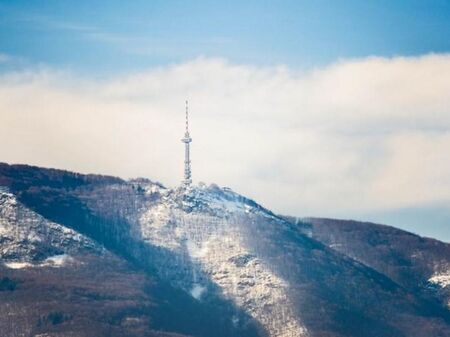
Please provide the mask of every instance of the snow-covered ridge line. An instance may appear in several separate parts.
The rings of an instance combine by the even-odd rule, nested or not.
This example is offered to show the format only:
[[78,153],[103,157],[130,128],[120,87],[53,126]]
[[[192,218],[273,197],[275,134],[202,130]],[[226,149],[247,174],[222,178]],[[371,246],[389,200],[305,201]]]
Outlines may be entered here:
[[238,212],[258,214],[282,222],[288,222],[251,199],[247,198],[227,187],[219,187],[218,185],[214,184],[207,185],[203,183],[199,183],[198,186],[190,186],[187,190],[181,189],[170,190],[169,194],[174,195],[170,198],[181,200],[181,205],[185,211],[189,212],[194,211],[203,212],[208,211],[214,213],[219,212],[215,215],[222,215],[224,216]]
[[[227,188],[221,188],[216,185],[201,184],[185,189],[161,189],[148,186],[147,193],[159,193],[161,197],[155,201],[149,202],[142,212],[139,218],[142,239],[152,245],[163,247],[174,253],[179,258],[171,265],[166,260],[160,266],[159,273],[174,285],[182,288],[198,300],[204,300],[217,286],[225,297],[233,302],[262,324],[272,337],[298,337],[307,335],[306,329],[299,320],[289,300],[288,291],[289,285],[270,268],[254,249],[247,245],[245,239],[247,222],[270,221],[281,225],[287,222],[250,199],[244,197]],[[186,271],[180,270],[180,266],[191,266],[192,270]],[[234,317],[235,324],[239,324],[239,317]]]
[[7,262],[11,267],[20,267],[20,263],[34,265],[55,265],[62,264],[69,261],[68,254],[76,254],[82,251],[97,253],[101,253],[105,252],[104,248],[92,240],[81,234],[71,229],[59,224],[49,221],[39,214],[28,208],[18,201],[15,195],[9,192],[1,191],[0,196],[0,258]]

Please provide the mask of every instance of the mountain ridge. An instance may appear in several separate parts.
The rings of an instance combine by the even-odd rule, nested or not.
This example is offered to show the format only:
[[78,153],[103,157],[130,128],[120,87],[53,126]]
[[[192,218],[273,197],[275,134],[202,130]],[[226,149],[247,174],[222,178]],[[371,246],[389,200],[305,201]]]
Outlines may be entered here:
[[[201,308],[208,308],[222,317],[221,330],[223,336],[331,336],[420,336],[427,335],[445,336],[449,329],[450,316],[447,309],[430,297],[404,286],[387,273],[334,248],[322,236],[310,237],[298,223],[279,216],[250,199],[216,185],[199,185],[187,190],[170,189],[149,180],[124,180],[113,177],[92,175],[86,176],[64,171],[0,164],[0,184],[6,185],[19,201],[46,219],[68,227],[100,243],[105,249],[157,282],[188,296]],[[181,329],[170,317],[169,312],[152,313],[166,321],[166,325],[154,325],[164,330],[201,336],[218,335],[218,330],[210,327],[203,329],[187,328]]]
[[[309,232],[311,236],[338,251],[355,259],[388,276],[400,284],[413,291],[421,291],[424,296],[440,297],[445,305],[450,306],[450,290],[444,282],[450,278],[450,244],[442,242],[433,238],[425,238],[413,233],[407,232],[394,227],[367,222],[362,222],[321,218],[304,218],[304,222],[311,225]],[[399,267],[394,268],[395,264]],[[440,287],[441,282],[444,286]]]

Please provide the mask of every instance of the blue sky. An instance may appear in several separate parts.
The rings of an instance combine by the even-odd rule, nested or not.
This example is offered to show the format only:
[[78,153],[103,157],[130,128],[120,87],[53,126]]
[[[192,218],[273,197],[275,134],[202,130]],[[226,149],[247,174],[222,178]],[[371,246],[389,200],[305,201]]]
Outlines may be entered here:
[[377,221],[450,242],[450,84],[450,1],[196,1],[0,1],[0,142],[12,145],[0,148],[0,161],[27,163],[87,172],[113,174],[125,177],[146,176],[173,187],[181,179],[183,150],[179,140],[183,130],[184,99],[189,98],[192,106],[193,160],[194,181],[202,180],[228,186],[259,201],[276,212],[301,216],[323,216]]
[[48,64],[69,67],[78,71],[96,72],[100,74],[121,72],[188,60],[198,56],[213,57],[224,57],[238,63],[265,65],[281,64],[304,68],[318,66],[333,62],[338,59],[357,58],[372,55],[384,56],[417,55],[433,52],[446,52],[450,50],[450,40],[446,33],[450,32],[450,1],[444,1],[266,1],[110,1],[0,1],[0,29],[1,53],[23,58],[25,62]]

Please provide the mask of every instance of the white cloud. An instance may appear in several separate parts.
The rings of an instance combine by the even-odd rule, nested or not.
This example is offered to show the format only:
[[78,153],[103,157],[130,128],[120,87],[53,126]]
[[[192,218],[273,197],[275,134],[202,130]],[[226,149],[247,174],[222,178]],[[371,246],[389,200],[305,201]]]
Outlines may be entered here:
[[0,79],[0,158],[9,162],[23,162],[89,172],[108,173],[127,177],[146,176],[173,186],[181,180],[183,155],[182,143],[184,98],[190,98],[193,144],[193,165],[194,179],[229,186],[262,202],[267,206],[283,213],[329,215],[355,210],[374,210],[450,201],[450,156],[450,55],[427,55],[421,57],[377,58],[343,61],[324,68],[302,73],[285,67],[258,67],[232,64],[222,59],[201,59],[102,81],[77,77],[71,74],[45,70],[5,74]]

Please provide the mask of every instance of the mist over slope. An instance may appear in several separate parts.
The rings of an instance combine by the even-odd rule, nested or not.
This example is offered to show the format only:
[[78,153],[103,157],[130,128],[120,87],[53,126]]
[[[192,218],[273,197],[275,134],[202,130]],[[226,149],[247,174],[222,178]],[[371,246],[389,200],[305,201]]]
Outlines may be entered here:
[[[3,188],[0,197],[0,285],[0,311],[11,315],[0,315],[0,324],[11,337],[51,331],[56,336],[168,336],[174,333],[193,336],[269,336],[286,337],[309,336],[443,336],[450,334],[450,312],[446,306],[442,282],[433,282],[432,276],[441,276],[449,266],[448,245],[440,242],[437,250],[422,249],[421,238],[408,240],[408,233],[397,230],[401,235],[382,246],[372,245],[372,250],[365,249],[369,237],[373,241],[385,236],[383,228],[370,225],[364,235],[352,237],[355,243],[345,249],[337,249],[336,234],[331,239],[325,234],[342,232],[341,227],[324,228],[314,221],[300,223],[293,218],[280,217],[253,201],[224,187],[200,185],[187,189],[170,189],[144,178],[127,181],[114,177],[80,174],[64,171],[19,165],[0,164],[0,184]],[[432,257],[440,269],[410,268],[416,278],[400,277],[398,271],[404,258],[393,259],[402,240],[411,251],[421,251],[423,262]],[[428,277],[432,290],[426,291],[422,281]],[[391,255],[386,254],[386,245]]]

